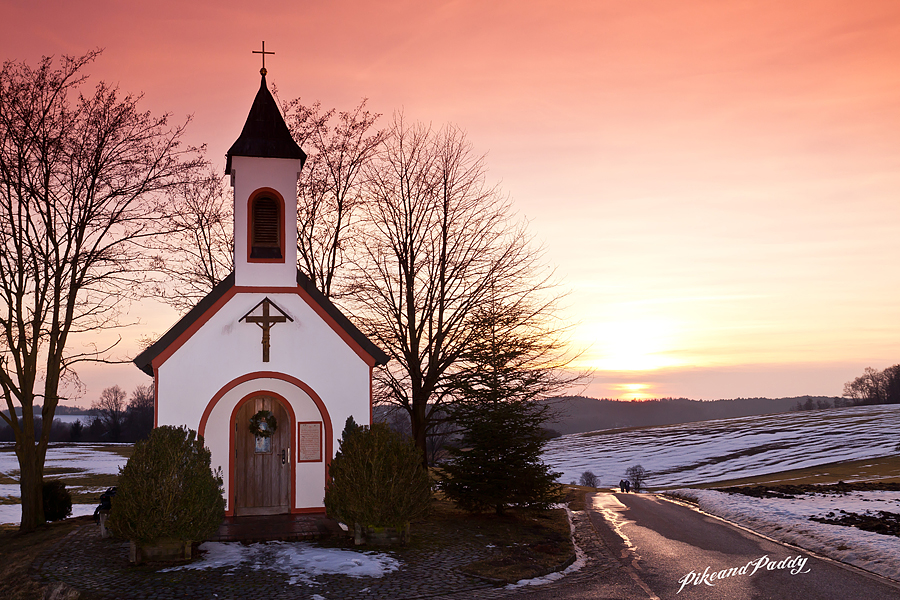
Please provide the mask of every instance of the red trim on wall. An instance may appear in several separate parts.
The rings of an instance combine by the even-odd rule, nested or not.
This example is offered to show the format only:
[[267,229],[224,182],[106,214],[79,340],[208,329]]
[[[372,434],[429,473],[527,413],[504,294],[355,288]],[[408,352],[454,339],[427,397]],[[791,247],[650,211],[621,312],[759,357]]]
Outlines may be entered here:
[[[285,201],[281,194],[273,188],[266,187],[262,187],[251,193],[247,201],[247,263],[285,263],[286,259],[285,247],[286,229]],[[251,258],[253,221],[252,208],[253,203],[259,196],[271,196],[279,203],[280,217],[280,225],[279,240],[281,259],[273,258],[264,259],[262,258]]]
[[321,306],[311,298],[311,297],[303,288],[298,286],[297,292],[301,297],[341,338],[370,368],[376,364],[376,360],[367,353]]
[[369,367],[369,425],[371,426],[373,422],[374,416],[374,401],[373,382],[372,377],[373,371],[373,367],[371,364]]
[[[333,429],[331,419],[325,404],[312,388],[300,380],[287,374],[270,371],[263,371],[246,374],[233,380],[221,388],[208,403],[202,415],[198,430],[199,435],[205,435],[207,423],[213,409],[220,399],[231,390],[243,383],[257,379],[269,378],[285,381],[299,388],[308,394],[319,410],[324,428],[325,466],[325,477],[327,485],[328,470],[333,452]],[[235,413],[233,411],[229,425],[229,510],[225,512],[229,516],[233,516],[233,493],[231,487],[233,483],[233,456],[234,452],[233,441],[234,428],[233,423]],[[292,437],[296,438],[296,430],[292,427]],[[292,496],[292,508],[296,501],[295,496]],[[257,395],[262,392],[255,391],[250,395]],[[292,482],[292,495],[296,486]],[[293,411],[289,411],[294,421]],[[296,464],[296,460],[292,460],[292,465]],[[324,509],[316,509],[320,512]]]
[[[247,395],[237,402],[232,412],[229,422],[229,477],[228,504],[229,508],[226,512],[226,516],[234,516],[234,476],[236,459],[235,454],[235,419],[238,411],[248,401],[261,395],[271,396],[281,403],[287,412],[291,422],[296,422],[296,417],[290,402],[278,393],[267,390],[257,390]],[[290,493],[289,510],[293,509],[296,504],[296,462],[291,459],[290,464],[291,473],[290,478]],[[291,446],[292,452],[296,452],[297,442],[295,431],[291,427]]]
[[201,315],[179,336],[174,340],[158,355],[152,360],[151,364],[155,370],[161,366],[189,339],[236,294],[235,287],[232,287],[205,312]]
[[158,427],[158,413],[159,409],[158,392],[159,387],[158,384],[158,370],[154,365],[153,369],[154,377],[153,376],[154,382],[154,428]]
[[299,286],[282,287],[270,286],[235,286],[230,289],[204,313],[199,317],[179,336],[168,345],[165,350],[153,359],[151,364],[155,371],[163,364],[207,322],[226,304],[238,293],[247,293],[270,294],[281,293],[286,294],[293,293],[299,295],[326,323],[370,368],[374,366],[376,361],[316,302]]

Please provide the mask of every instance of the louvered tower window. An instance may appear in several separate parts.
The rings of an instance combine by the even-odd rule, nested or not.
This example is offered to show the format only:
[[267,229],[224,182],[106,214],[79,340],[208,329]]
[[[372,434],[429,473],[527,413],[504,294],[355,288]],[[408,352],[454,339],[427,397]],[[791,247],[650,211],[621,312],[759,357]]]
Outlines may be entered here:
[[251,259],[283,259],[281,244],[281,212],[279,202],[272,198],[263,196],[253,200],[251,214],[252,219],[251,232]]

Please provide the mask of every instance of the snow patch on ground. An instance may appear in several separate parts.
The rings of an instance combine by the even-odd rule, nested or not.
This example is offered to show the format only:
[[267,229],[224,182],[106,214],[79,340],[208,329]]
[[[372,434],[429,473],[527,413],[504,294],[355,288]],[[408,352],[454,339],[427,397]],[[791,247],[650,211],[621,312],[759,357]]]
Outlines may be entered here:
[[[0,506],[0,524],[7,524],[18,525],[21,520],[21,504],[4,504]],[[72,504],[72,517],[76,517],[88,515],[93,515],[98,504]]]
[[294,585],[300,583],[316,585],[315,576],[326,574],[340,574],[356,578],[369,577],[379,578],[400,568],[400,561],[386,554],[371,552],[360,552],[337,549],[319,548],[303,542],[271,542],[246,545],[236,542],[205,542],[199,549],[207,554],[201,560],[185,565],[164,569],[159,572],[224,568],[228,573],[247,563],[255,570],[270,570],[290,576],[288,583]]
[[0,484],[0,498],[9,497],[18,499],[20,496],[20,485],[17,483],[13,484]]
[[697,502],[702,510],[744,526],[772,538],[798,546],[892,579],[900,581],[900,538],[866,531],[851,527],[809,521],[810,516],[823,516],[827,513],[842,510],[855,513],[883,511],[900,513],[900,492],[868,491],[852,492],[845,494],[808,494],[791,499],[775,498],[758,498],[709,490],[679,489],[666,493]]

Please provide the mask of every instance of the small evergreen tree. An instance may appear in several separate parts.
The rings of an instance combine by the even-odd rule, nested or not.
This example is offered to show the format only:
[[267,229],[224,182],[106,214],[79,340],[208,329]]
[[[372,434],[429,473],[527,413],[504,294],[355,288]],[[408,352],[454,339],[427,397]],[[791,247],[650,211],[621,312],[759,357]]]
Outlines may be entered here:
[[442,468],[441,487],[449,498],[462,509],[474,512],[493,510],[500,516],[510,507],[546,508],[562,499],[561,489],[555,480],[562,474],[554,472],[541,461],[545,439],[541,426],[547,418],[547,406],[521,401],[461,403],[453,408],[454,420],[460,425],[461,436],[457,446],[449,448],[452,460]]
[[71,496],[64,483],[58,480],[51,480],[43,482],[43,501],[44,517],[46,521],[58,521],[66,518],[72,514],[72,505]]
[[84,427],[79,418],[71,424],[70,429],[70,441],[76,442],[81,440],[82,435]]
[[[349,439],[350,435],[360,430],[360,426],[356,423],[352,415],[346,419],[340,442]],[[337,451],[340,453],[340,450]]]
[[370,427],[357,426],[352,418],[348,420],[340,441],[340,447],[329,467],[329,480],[324,501],[327,513],[333,518],[352,526],[356,524],[369,527],[393,527],[402,529],[412,520],[422,516],[429,510],[431,501],[431,479],[422,464],[420,454],[413,443],[404,439],[385,424],[377,422]]
[[140,543],[147,543],[166,539],[186,541],[201,541],[217,530],[224,516],[223,482],[220,471],[213,472],[211,468],[211,452],[203,445],[203,438],[185,427],[160,426],[154,429],[148,439],[137,443],[132,456],[120,471],[116,495],[110,515],[109,526],[115,535]]
[[562,499],[562,489],[555,481],[560,475],[542,463],[541,457],[548,438],[544,426],[551,416],[549,405],[536,400],[571,382],[572,378],[559,375],[557,367],[564,363],[560,357],[561,341],[548,335],[545,324],[533,322],[535,311],[521,304],[506,307],[500,299],[495,298],[477,313],[473,326],[478,333],[462,358],[466,366],[454,378],[454,387],[459,399],[447,409],[449,417],[458,426],[459,442],[448,450],[452,460],[442,469],[441,486],[447,496],[463,509],[475,512],[491,509],[500,515],[509,507],[545,508]]

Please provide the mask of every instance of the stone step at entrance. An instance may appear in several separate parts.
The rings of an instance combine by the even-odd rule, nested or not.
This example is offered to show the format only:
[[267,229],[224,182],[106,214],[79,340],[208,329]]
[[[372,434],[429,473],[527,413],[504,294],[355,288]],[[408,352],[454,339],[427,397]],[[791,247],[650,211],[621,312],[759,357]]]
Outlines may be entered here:
[[324,513],[315,513],[311,514],[292,514],[252,516],[226,517],[216,534],[207,540],[220,542],[231,541],[251,542],[272,541],[298,541],[318,538],[341,532],[340,528],[334,520],[328,519]]

